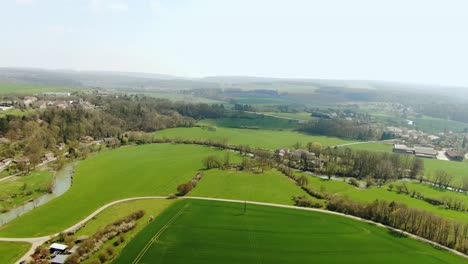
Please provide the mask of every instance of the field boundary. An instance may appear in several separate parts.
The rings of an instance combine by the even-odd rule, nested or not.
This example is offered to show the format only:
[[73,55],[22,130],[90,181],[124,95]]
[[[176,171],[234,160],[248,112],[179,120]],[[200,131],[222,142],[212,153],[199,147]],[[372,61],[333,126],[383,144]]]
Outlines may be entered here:
[[151,246],[164,232],[169,226],[171,224],[184,212],[186,208],[190,206],[190,203],[188,203],[182,207],[163,227],[151,238],[145,246],[140,252],[137,256],[132,263],[133,264],[137,264],[146,253],[147,251]]
[[[332,211],[321,209],[278,204],[251,201],[204,197],[184,196],[176,199],[186,199],[215,201],[237,203],[242,203],[256,205],[275,207],[298,210],[318,212],[340,216],[375,225],[407,236],[419,241],[423,242],[465,258],[468,259],[468,255],[424,238],[407,232],[402,230],[398,229],[365,219],[350,215]],[[71,227],[66,229],[61,232],[47,236],[27,238],[6,238],[0,237],[0,241],[7,242],[26,242],[32,244],[31,249],[21,258],[15,263],[20,263],[20,260],[28,259],[30,255],[34,252],[34,248],[44,243],[48,240],[64,232],[76,231],[80,227],[99,213],[108,208],[116,204],[130,201],[148,199],[169,199],[165,196],[144,196],[142,197],[136,197],[117,200],[109,203],[101,207],[79,222]]]

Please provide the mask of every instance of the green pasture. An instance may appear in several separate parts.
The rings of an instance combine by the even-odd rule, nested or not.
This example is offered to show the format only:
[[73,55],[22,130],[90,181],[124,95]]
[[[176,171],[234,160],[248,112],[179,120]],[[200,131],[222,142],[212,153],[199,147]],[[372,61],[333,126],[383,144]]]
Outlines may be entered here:
[[31,244],[22,242],[0,242],[0,263],[5,264],[13,264],[27,252],[31,246]]
[[233,113],[232,116],[223,118],[203,120],[199,123],[202,124],[214,125],[219,127],[232,128],[253,128],[275,130],[298,130],[301,126],[298,121],[294,120],[289,120],[281,118],[255,114],[237,113]]
[[467,260],[418,241],[393,233],[386,229],[370,224],[339,216],[316,212],[254,205],[247,205],[244,212],[244,203],[233,203],[193,200],[184,200],[173,205],[150,224],[131,241],[114,263],[245,263],[389,263],[412,264],[416,263],[435,264],[450,263],[454,264],[467,262]]
[[241,172],[230,170],[224,171],[218,170],[205,171],[205,175],[195,188],[187,195],[191,196],[208,197],[231,199],[244,200],[293,205],[292,195],[307,195],[303,190],[287,177],[275,170],[271,170],[261,174],[256,174],[248,172]]
[[362,143],[360,144],[356,144],[345,146],[342,147],[345,148],[349,148],[356,151],[362,150],[363,151],[367,151],[386,152],[392,152],[393,149],[393,145],[390,143]]
[[[10,222],[0,228],[0,236],[19,237],[27,237],[47,235],[60,231],[76,223],[103,205],[115,200],[131,197],[142,196],[167,195],[175,193],[178,185],[191,179],[202,167],[202,158],[213,154],[224,156],[224,152],[207,147],[187,145],[153,144],[148,145],[124,147],[94,155],[80,163],[76,168],[72,187],[66,193],[46,204],[37,208]],[[238,156],[232,156],[231,158],[234,162]]]
[[178,128],[168,129],[156,132],[155,135],[158,138],[169,138],[174,139],[179,138],[183,139],[202,140],[227,141],[228,144],[237,145],[251,145],[249,146],[269,149],[284,148],[292,148],[293,145],[298,142],[302,144],[304,148],[308,142],[319,142],[324,146],[332,146],[352,142],[347,140],[331,137],[316,135],[310,135],[298,132],[290,131],[278,131],[255,129],[239,129],[218,127],[215,131],[211,131],[197,127],[193,128]]
[[53,173],[49,171],[34,171],[29,174],[25,176],[14,177],[14,178],[1,182],[0,183],[0,212],[9,210],[14,207],[22,204],[30,200],[38,197],[47,193],[49,187],[53,180]]
[[452,161],[448,161],[432,159],[424,159],[425,172],[425,176],[429,178],[433,177],[435,172],[439,169],[443,170],[453,175],[454,177],[451,185],[455,185],[455,186],[459,185],[463,182],[464,178],[468,177],[468,161],[460,162]]
[[50,92],[70,92],[74,90],[74,89],[68,87],[52,86],[38,85],[18,84],[0,83],[0,95],[3,94],[3,95],[7,94],[26,95],[27,95]]
[[317,118],[311,116],[311,113],[302,112],[294,113],[276,112],[265,112],[265,114],[267,114],[275,116],[289,118],[303,120],[309,121],[310,120],[316,120]]

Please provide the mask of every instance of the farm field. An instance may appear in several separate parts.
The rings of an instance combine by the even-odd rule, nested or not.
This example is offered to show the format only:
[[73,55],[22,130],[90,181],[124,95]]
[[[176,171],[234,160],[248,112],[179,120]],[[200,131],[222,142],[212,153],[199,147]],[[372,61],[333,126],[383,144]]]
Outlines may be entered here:
[[[25,214],[0,228],[0,236],[13,237],[26,237],[48,235],[62,230],[73,225],[101,206],[115,200],[131,197],[142,196],[167,195],[175,193],[178,185],[191,179],[202,166],[202,159],[207,156],[215,154],[223,156],[223,151],[201,146],[185,145],[154,144],[150,145],[123,147],[97,154],[79,163],[76,168],[72,187],[65,194],[34,210]],[[235,161],[238,156],[231,155],[231,160]]]
[[0,94],[14,94],[23,95],[21,94],[29,95],[38,93],[53,92],[69,92],[74,90],[74,89],[66,87],[48,86],[38,85],[18,84],[0,83]]
[[158,138],[179,138],[197,140],[215,140],[219,141],[226,140],[228,144],[239,145],[248,145],[255,147],[270,149],[274,149],[283,147],[290,148],[297,142],[301,143],[303,147],[309,142],[319,142],[324,146],[330,146],[348,143],[352,141],[331,137],[323,136],[314,136],[292,131],[282,131],[260,130],[244,129],[226,128],[218,127],[215,131],[211,131],[197,127],[192,128],[178,128],[168,129],[156,132],[155,135]]
[[[361,202],[370,203],[378,199],[385,200],[390,202],[393,201],[405,204],[411,207],[427,211],[436,215],[447,218],[463,221],[468,221],[468,214],[465,212],[455,211],[432,205],[422,200],[410,197],[409,195],[403,194],[399,194],[395,191],[388,191],[388,184],[380,188],[374,186],[368,189],[359,189],[347,183],[335,180],[324,180],[314,176],[309,175],[309,186],[332,194],[338,194],[346,196],[355,201]],[[448,196],[463,200],[468,204],[468,196],[451,192],[449,193],[435,190],[430,187],[414,183],[406,182],[409,189],[419,191],[427,197],[439,198],[443,196]],[[391,184],[395,185],[402,184],[402,182],[398,182]]]
[[[139,210],[144,210],[145,214],[142,218],[138,220],[135,228],[125,234],[125,241],[121,243],[117,246],[113,246],[114,251],[113,258],[121,252],[121,251],[133,237],[146,227],[149,222],[151,216],[156,217],[162,212],[175,202],[175,200],[159,199],[147,199],[143,200],[135,200],[117,204],[103,211],[97,215],[91,220],[86,223],[85,227],[79,230],[75,235],[77,237],[84,235],[91,236],[100,230],[104,229],[106,226]],[[118,238],[108,241],[101,247],[99,251],[94,254],[88,259],[81,263],[92,263],[97,260],[100,253],[105,251],[105,249],[112,245],[114,241],[118,239]]]
[[244,214],[244,204],[194,200],[183,200],[173,205],[150,224],[131,241],[114,263],[120,264],[137,263],[218,263],[220,259],[224,263],[386,263],[412,264],[417,263],[433,264],[446,263],[465,263],[465,259],[437,249],[415,240],[394,234],[387,230],[370,224],[338,216],[315,212],[254,205],[248,205]]
[[187,195],[191,196],[208,197],[231,199],[246,200],[273,203],[293,205],[292,195],[307,195],[299,186],[276,170],[271,170],[261,174],[257,174],[245,172],[215,170],[205,171],[205,175],[195,188]]
[[0,263],[5,264],[12,264],[16,261],[28,251],[31,245],[29,243],[13,242],[0,242]]
[[233,113],[231,117],[227,117],[215,119],[208,119],[200,121],[199,123],[202,124],[212,125],[220,127],[231,128],[252,128],[274,130],[294,130],[300,128],[301,124],[295,120],[289,120],[281,118],[248,113]]
[[346,146],[342,146],[345,147],[350,148],[350,149],[358,151],[359,150],[385,152],[392,152],[393,148],[393,146],[392,144],[380,143],[363,143],[361,144],[357,144]]
[[275,112],[265,112],[265,114],[282,117],[289,118],[297,119],[302,120],[307,120],[305,121],[312,120],[316,120],[317,118],[311,116],[311,113],[302,112],[296,113]]
[[34,199],[46,193],[53,180],[53,173],[49,171],[32,171],[29,175],[17,177],[0,182],[0,212],[8,210],[13,207],[17,206],[26,202],[30,200],[30,199]]

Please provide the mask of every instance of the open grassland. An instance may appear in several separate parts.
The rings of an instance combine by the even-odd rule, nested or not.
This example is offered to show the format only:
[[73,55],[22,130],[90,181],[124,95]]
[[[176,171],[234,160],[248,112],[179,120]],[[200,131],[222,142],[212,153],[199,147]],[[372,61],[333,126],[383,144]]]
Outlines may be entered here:
[[15,242],[0,242],[0,263],[5,264],[13,264],[28,251],[31,245],[29,243]]
[[[370,203],[376,200],[376,199],[385,200],[389,202],[393,201],[405,204],[411,207],[423,210],[442,217],[453,219],[460,221],[468,221],[468,214],[465,212],[455,211],[432,205],[422,200],[414,198],[408,195],[401,193],[396,193],[395,187],[393,191],[388,191],[388,184],[380,188],[374,186],[368,189],[360,189],[342,181],[321,179],[317,177],[309,175],[309,186],[322,191],[332,194],[338,194],[346,196],[355,201]],[[426,197],[440,198],[444,196],[448,196],[463,200],[468,204],[468,196],[460,193],[439,191],[430,187],[414,183],[406,182],[409,190],[415,190],[421,192]],[[402,182],[392,183],[394,185],[402,184]]]
[[433,177],[435,172],[439,169],[443,170],[454,176],[454,178],[451,184],[456,186],[461,184],[464,178],[468,177],[468,161],[461,162],[449,161],[430,159],[424,159],[425,172],[425,176],[429,178]]
[[[222,157],[225,152],[207,147],[188,145],[153,144],[149,145],[124,147],[95,155],[82,162],[77,166],[73,179],[73,184],[69,191],[48,203],[29,212],[0,228],[0,236],[21,237],[41,236],[58,232],[76,223],[103,205],[115,200],[131,197],[158,195],[168,195],[176,192],[176,188],[179,184],[184,183],[191,179],[202,166],[202,159],[207,156],[216,154]],[[231,158],[234,162],[238,156],[232,156]]]
[[74,90],[74,89],[66,87],[52,86],[35,85],[21,84],[16,84],[0,83],[0,94],[11,94],[24,95],[29,94],[27,95],[33,94],[51,92],[70,92]]
[[202,124],[213,125],[215,126],[229,128],[255,128],[259,129],[280,130],[294,130],[300,128],[301,124],[295,120],[289,120],[281,118],[274,117],[255,114],[238,113],[234,113],[232,117],[227,117],[215,119],[204,120],[199,123]]
[[8,210],[14,207],[36,198],[47,193],[49,187],[53,181],[53,173],[49,171],[34,171],[29,174],[25,176],[15,177],[2,182],[0,182],[0,212]]
[[412,116],[407,118],[415,122],[415,126],[420,130],[436,133],[444,132],[446,130],[457,132],[461,132],[468,128],[468,124],[466,123],[451,120],[447,120],[439,118],[427,116],[422,116],[418,117]]
[[117,237],[106,242],[104,244],[99,251],[94,254],[87,260],[81,263],[93,263],[93,261],[98,261],[98,257],[100,253],[105,251],[110,245],[114,250],[114,254],[109,258],[111,258],[119,254],[120,252],[132,238],[148,225],[150,217],[157,217],[162,212],[175,202],[175,200],[151,199],[146,199],[144,200],[140,200],[130,201],[114,205],[95,216],[93,219],[86,223],[87,224],[74,235],[78,237],[84,235],[91,236],[100,230],[103,230],[106,226],[139,210],[144,210],[145,214],[141,219],[137,220],[137,224],[135,228],[125,234],[125,240],[117,246],[112,244],[117,240],[121,237]]
[[168,129],[156,132],[155,135],[158,138],[178,138],[196,140],[207,140],[222,141],[226,140],[228,144],[239,145],[251,145],[249,146],[270,149],[274,149],[283,147],[290,148],[296,143],[299,142],[304,146],[309,142],[319,142],[324,146],[332,146],[352,142],[338,138],[323,136],[314,136],[292,131],[279,131],[247,129],[239,129],[218,127],[215,131],[211,131],[197,127],[193,128],[178,128]]
[[256,174],[248,172],[244,172],[215,170],[205,171],[203,179],[199,182],[197,186],[193,191],[189,193],[190,196],[209,197],[231,199],[245,200],[284,204],[293,204],[292,195],[307,195],[299,186],[276,170],[271,170],[261,174]]
[[307,263],[389,263],[412,264],[416,263],[435,264],[449,263],[453,264],[466,263],[465,259],[437,249],[415,240],[392,233],[388,230],[366,223],[338,216],[314,212],[254,205],[248,205],[244,213],[244,204],[208,201],[184,200],[177,203],[164,212],[133,239],[114,263],[120,264],[136,263]]
[[316,120],[317,118],[311,116],[311,113],[302,112],[294,113],[276,112],[265,112],[265,114],[267,114],[275,116],[289,118],[301,120],[307,120],[305,121],[312,120]]
[[215,100],[207,98],[199,97],[197,97],[176,92],[169,92],[151,91],[147,92],[136,93],[139,94],[143,94],[147,96],[156,98],[167,99],[173,101],[181,101],[193,103],[226,103],[224,102]]
[[393,145],[389,143],[363,143],[361,144],[357,144],[346,146],[342,146],[345,147],[350,148],[350,149],[358,151],[359,150],[367,151],[384,152],[392,152],[393,148]]

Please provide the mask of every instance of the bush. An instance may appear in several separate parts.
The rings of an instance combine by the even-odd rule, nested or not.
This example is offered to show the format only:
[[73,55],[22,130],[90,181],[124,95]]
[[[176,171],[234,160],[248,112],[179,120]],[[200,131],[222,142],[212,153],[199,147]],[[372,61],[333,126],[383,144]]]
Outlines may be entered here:
[[295,205],[297,206],[315,208],[320,208],[323,206],[322,203],[310,200],[303,195],[301,196],[293,196],[293,200],[295,201]]
[[106,251],[110,256],[114,254],[114,248],[111,246],[110,246],[106,248]]
[[98,257],[101,263],[104,263],[108,260],[109,256],[107,252],[104,252],[100,253]]

